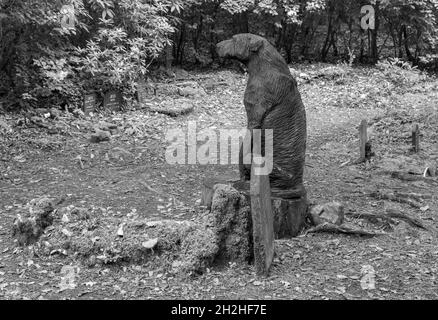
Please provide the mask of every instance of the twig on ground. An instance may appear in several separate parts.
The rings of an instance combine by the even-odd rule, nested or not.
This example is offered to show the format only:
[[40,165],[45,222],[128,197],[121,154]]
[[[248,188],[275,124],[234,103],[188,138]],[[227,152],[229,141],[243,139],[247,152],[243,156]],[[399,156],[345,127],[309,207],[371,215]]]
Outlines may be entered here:
[[388,209],[387,208],[386,213],[389,217],[403,220],[410,224],[412,226],[420,228],[426,230],[430,231],[429,230],[423,223],[421,220],[413,217],[411,217],[404,213],[395,209]]
[[351,217],[361,219],[363,218],[368,220],[373,223],[378,219],[384,220],[386,222],[393,224],[395,223],[393,219],[397,219],[402,220],[406,222],[412,226],[420,228],[424,230],[431,231],[420,219],[412,217],[407,214],[402,212],[395,209],[387,209],[385,214],[381,214],[377,213],[376,214],[366,213],[361,213],[351,212],[347,214]]
[[332,224],[328,223],[324,223],[322,224],[317,226],[310,229],[306,232],[306,234],[311,233],[316,233],[320,232],[325,233],[339,233],[346,234],[363,236],[372,237],[386,234],[384,233],[379,233],[365,230],[351,227],[344,225],[339,226]]
[[376,220],[380,219],[385,221],[386,222],[394,224],[395,223],[393,219],[390,217],[386,215],[382,214],[362,213],[351,212],[347,215],[353,218],[362,219],[366,219],[374,223]]
[[370,196],[379,200],[388,200],[396,202],[403,203],[407,204],[417,209],[421,209],[422,205],[418,203],[418,202],[405,197],[401,196],[396,193],[387,193],[379,191],[377,191],[369,194]]
[[[154,193],[156,193],[164,197],[165,195],[165,193],[157,190],[148,185],[147,183],[143,181],[139,181],[139,183],[145,187],[150,191]],[[172,197],[174,204],[179,205],[184,205],[184,203],[179,200],[171,193],[169,193],[170,197]]]
[[426,178],[421,174],[416,174],[401,172],[389,172],[392,178],[398,179],[404,181],[411,182],[416,181],[420,181],[436,185],[438,184],[438,182],[432,178]]

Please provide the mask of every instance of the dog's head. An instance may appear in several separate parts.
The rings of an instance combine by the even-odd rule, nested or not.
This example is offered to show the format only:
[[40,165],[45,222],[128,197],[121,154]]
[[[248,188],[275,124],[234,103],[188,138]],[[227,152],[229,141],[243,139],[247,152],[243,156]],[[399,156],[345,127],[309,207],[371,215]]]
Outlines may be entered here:
[[251,57],[255,56],[264,45],[267,40],[262,37],[247,33],[245,34],[240,34],[234,35],[231,39],[223,41],[217,44],[217,52],[220,58],[225,58],[236,59],[245,62],[249,61]]

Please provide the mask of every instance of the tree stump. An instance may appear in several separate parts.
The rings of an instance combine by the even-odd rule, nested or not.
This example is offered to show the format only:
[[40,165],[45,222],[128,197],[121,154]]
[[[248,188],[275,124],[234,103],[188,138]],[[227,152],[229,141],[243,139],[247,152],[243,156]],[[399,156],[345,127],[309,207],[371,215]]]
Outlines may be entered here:
[[201,199],[201,206],[205,206],[209,210],[211,210],[212,203],[213,197],[215,190],[215,186],[220,184],[232,186],[236,181],[236,180],[230,177],[220,177],[222,178],[216,177],[212,177],[204,179],[203,184]]
[[18,214],[12,226],[12,235],[18,242],[19,246],[25,246],[33,244],[37,242],[46,228],[52,225],[54,219],[53,215],[54,209],[54,200],[47,198],[33,199],[28,205],[29,211]]
[[304,228],[306,224],[306,219],[308,215],[308,206],[309,206],[306,194],[303,197],[295,199],[288,199],[274,198],[272,199],[274,215],[274,230],[276,239],[280,239],[296,237],[299,235]]
[[[291,199],[284,199],[278,195],[282,192],[271,188],[271,194],[272,208],[274,215],[274,230],[275,238],[278,239],[292,238],[298,236],[304,228],[306,224],[306,219],[308,215],[308,203],[305,191],[302,196]],[[215,191],[215,186],[219,184],[223,184],[231,186],[246,196],[249,202],[250,200],[250,186],[248,182],[243,182],[225,178],[212,177],[204,180],[201,203],[203,205],[209,210],[211,209],[212,198]]]
[[222,185],[220,184],[215,186],[212,201],[211,212],[206,214],[203,222],[214,234],[216,244],[219,250],[215,260],[233,261],[244,262],[249,262],[253,257],[252,224],[251,217],[250,204],[247,198],[229,185]]

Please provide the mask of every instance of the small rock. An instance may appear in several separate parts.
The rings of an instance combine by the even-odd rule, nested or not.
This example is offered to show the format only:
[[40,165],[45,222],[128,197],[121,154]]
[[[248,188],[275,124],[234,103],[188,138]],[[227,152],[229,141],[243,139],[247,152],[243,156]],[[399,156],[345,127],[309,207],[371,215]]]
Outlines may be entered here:
[[124,229],[124,224],[121,224],[118,229],[117,233],[118,237],[124,237],[124,231],[123,227]]
[[178,88],[178,94],[185,97],[194,96],[201,96],[205,95],[205,91],[201,88],[198,88],[185,87],[181,88]]
[[177,80],[184,79],[188,78],[189,74],[186,70],[178,68],[177,68],[173,70],[175,77]]
[[87,262],[85,262],[87,266],[91,268],[95,266],[96,266],[97,262],[97,259],[95,255],[91,255],[86,261]]
[[109,141],[111,136],[110,132],[99,130],[97,129],[95,133],[91,135],[90,140],[90,142],[94,143],[98,143],[102,142]]
[[437,165],[435,163],[431,163],[425,170],[424,175],[426,177],[436,177],[437,173]]
[[344,221],[344,210],[343,205],[337,202],[333,202],[327,204],[321,205],[317,205],[312,208],[310,212],[313,223],[317,226],[327,222],[333,224],[337,225],[341,225]]
[[176,273],[180,270],[183,265],[183,262],[176,260],[172,263],[172,270],[175,274]]
[[50,113],[50,110],[46,108],[37,108],[33,111],[37,114],[41,116],[46,115],[44,114]]
[[63,266],[61,270],[61,281],[59,285],[60,290],[59,291],[61,292],[67,290],[72,290],[76,288],[77,286],[75,279],[76,281],[76,274],[77,272],[75,267],[69,266]]
[[0,133],[3,130],[7,132],[11,132],[12,130],[11,126],[9,126],[7,122],[1,119],[0,120]]
[[72,112],[74,116],[79,117],[84,117],[85,115],[85,113],[80,109],[74,109]]
[[122,148],[118,147],[114,148],[109,152],[109,157],[118,160],[123,160],[128,161],[126,160],[131,160],[136,157],[134,155],[134,154]]
[[63,234],[67,237],[69,238],[73,236],[73,233],[70,231],[64,228],[63,230],[62,228],[62,232],[61,230],[62,234]]
[[42,123],[44,122],[43,118],[42,118],[38,116],[33,116],[29,119],[34,123]]
[[60,118],[62,114],[63,113],[59,110],[55,108],[51,108],[50,111],[50,116],[55,119],[58,118]]
[[364,290],[375,290],[376,288],[375,282],[376,280],[376,274],[375,270],[372,266],[368,265],[366,265],[362,267],[361,272],[362,276],[361,281],[361,288]]
[[108,131],[114,131],[118,129],[118,126],[116,124],[110,123],[103,121],[102,121],[95,127],[97,130]]
[[158,243],[158,238],[154,239],[147,241],[143,243],[142,244],[143,247],[147,249],[154,249]]

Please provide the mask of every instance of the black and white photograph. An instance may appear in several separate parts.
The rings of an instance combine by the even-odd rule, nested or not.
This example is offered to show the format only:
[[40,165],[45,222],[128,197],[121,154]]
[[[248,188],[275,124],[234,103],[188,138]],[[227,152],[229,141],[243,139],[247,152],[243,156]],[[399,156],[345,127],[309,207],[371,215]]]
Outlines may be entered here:
[[294,309],[294,301],[351,301],[438,300],[438,0],[0,0],[0,300],[77,300],[148,301],[164,319],[273,317],[280,309],[269,303],[288,302],[286,310]]

